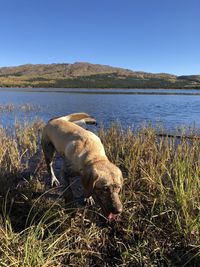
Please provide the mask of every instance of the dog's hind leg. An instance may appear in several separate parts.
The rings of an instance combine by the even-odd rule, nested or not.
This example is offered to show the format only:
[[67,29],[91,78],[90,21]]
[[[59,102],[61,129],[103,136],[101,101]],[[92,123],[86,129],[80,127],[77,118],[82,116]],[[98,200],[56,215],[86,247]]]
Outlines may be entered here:
[[50,176],[50,181],[51,187],[55,186],[59,186],[60,184],[60,183],[56,177],[54,173],[53,166],[53,158],[55,153],[55,149],[52,143],[50,142],[48,142],[43,139],[42,140],[42,148],[44,153],[45,161],[47,166],[47,170]]

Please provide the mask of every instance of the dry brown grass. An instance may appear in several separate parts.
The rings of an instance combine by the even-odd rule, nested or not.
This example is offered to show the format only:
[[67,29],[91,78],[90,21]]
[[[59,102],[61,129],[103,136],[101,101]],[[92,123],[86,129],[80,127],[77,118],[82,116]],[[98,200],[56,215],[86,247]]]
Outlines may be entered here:
[[[124,210],[118,221],[108,224],[100,214],[97,207],[88,207],[76,209],[66,209],[58,194],[44,193],[44,180],[47,176],[45,166],[40,147],[40,135],[43,123],[38,120],[33,123],[23,125],[15,124],[15,131],[7,131],[0,126],[0,195],[1,209],[0,232],[0,266],[18,266],[22,267],[47,266],[200,266],[199,220],[200,194],[200,143],[199,139],[189,140],[184,138],[177,141],[173,138],[157,137],[155,130],[151,128],[142,128],[135,133],[130,130],[122,130],[119,126],[111,125],[109,129],[100,129],[99,134],[106,149],[108,157],[122,169],[125,178],[122,199],[124,206]],[[19,186],[19,181],[25,181],[26,178],[27,182]],[[37,193],[43,194],[36,198]]]

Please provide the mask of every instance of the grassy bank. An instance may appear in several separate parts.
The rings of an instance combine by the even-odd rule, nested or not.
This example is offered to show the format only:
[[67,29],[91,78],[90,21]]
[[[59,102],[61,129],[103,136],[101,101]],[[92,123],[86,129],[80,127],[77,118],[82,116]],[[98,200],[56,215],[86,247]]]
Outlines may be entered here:
[[40,136],[43,123],[38,120],[31,124],[15,125],[15,132],[0,128],[0,205],[1,209],[0,222],[0,266],[38,267],[43,266],[200,266],[200,242],[199,238],[200,220],[199,214],[200,202],[200,139],[189,140],[184,138],[177,142],[174,138],[158,137],[152,128],[143,128],[134,133],[130,130],[123,131],[117,126],[111,126],[108,130],[100,129],[99,133],[110,160],[120,167],[124,175],[124,185],[122,196],[124,210],[118,221],[107,224],[97,207],[91,207],[72,209],[66,209],[62,198],[56,190],[44,193],[44,181],[47,177],[46,170],[40,147]]

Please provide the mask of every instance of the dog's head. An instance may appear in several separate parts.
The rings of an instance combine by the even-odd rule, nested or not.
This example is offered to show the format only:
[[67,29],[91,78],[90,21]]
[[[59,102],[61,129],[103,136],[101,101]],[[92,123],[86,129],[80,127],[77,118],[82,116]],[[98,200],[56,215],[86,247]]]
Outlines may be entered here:
[[99,204],[104,214],[110,221],[115,219],[117,215],[122,212],[122,204],[120,200],[119,194],[121,190],[123,182],[123,178],[120,169],[109,161],[104,161],[94,164],[90,170],[89,174],[87,178],[83,184],[84,186],[85,194],[88,198],[91,194],[95,201],[95,202]]

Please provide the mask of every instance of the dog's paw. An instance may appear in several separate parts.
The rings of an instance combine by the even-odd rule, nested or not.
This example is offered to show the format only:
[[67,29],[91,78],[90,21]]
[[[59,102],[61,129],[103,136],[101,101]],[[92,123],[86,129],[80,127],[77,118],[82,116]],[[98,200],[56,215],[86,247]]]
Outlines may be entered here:
[[55,178],[51,180],[51,187],[56,187],[60,186],[60,183],[57,178]]
[[51,188],[60,186],[60,184],[59,180],[55,177],[50,177],[46,180],[45,185],[45,186],[47,190]]

